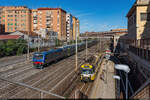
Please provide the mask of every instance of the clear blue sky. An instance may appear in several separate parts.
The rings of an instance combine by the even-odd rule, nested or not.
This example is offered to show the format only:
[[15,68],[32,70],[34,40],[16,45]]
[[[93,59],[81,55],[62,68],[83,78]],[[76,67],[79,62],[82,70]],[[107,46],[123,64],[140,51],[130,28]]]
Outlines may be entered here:
[[90,31],[105,31],[109,30],[113,28],[127,28],[127,20],[125,16],[131,7],[135,0],[0,0],[0,6],[27,6],[30,8],[49,7],[60,7],[73,15],[79,18],[80,22],[80,28],[81,32]]

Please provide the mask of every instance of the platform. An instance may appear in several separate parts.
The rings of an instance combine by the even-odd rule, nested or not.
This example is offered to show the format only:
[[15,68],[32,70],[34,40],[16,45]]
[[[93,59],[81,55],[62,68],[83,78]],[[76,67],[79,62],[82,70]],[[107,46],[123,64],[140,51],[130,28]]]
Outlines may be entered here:
[[97,73],[97,77],[95,81],[94,82],[93,88],[91,92],[91,96],[90,94],[89,98],[95,98],[93,99],[97,98],[108,99],[112,99],[116,98],[116,94],[115,91],[116,93],[115,86],[115,79],[113,79],[113,76],[115,72],[114,67],[114,63],[112,61],[108,61],[104,60],[103,61],[101,65],[99,70],[100,70],[98,74]]

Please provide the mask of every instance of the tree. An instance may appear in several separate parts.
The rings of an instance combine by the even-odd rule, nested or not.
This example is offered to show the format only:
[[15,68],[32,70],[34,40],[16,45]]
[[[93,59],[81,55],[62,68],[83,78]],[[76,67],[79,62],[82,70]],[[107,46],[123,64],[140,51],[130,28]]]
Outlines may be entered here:
[[55,44],[57,46],[61,46],[62,44],[60,40],[58,39],[56,39]]
[[0,57],[6,56],[17,55],[15,54],[19,55],[25,53],[27,50],[27,42],[26,41],[22,39],[17,39],[19,40],[14,40],[0,41]]
[[17,41],[16,39],[16,45],[17,49],[16,54],[18,55],[22,55],[20,54],[26,53],[27,49],[27,41],[26,41],[22,39],[18,39]]
[[6,49],[5,42],[4,41],[0,41],[0,57],[3,57],[5,54],[5,47]]
[[6,42],[6,46],[5,51],[6,56],[13,55],[15,55],[17,50],[16,45],[16,44],[15,40],[9,40]]

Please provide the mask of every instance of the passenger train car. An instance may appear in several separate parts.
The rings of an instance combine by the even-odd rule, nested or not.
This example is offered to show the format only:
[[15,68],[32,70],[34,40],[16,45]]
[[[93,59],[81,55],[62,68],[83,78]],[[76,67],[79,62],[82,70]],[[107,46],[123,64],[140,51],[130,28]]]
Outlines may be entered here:
[[[39,68],[41,69],[43,68],[52,62],[55,61],[59,60],[65,57],[71,56],[71,55],[75,54],[76,45],[67,45],[69,46],[65,46],[61,48],[54,49],[47,51],[34,53],[33,56],[33,60],[32,58],[33,64],[33,65],[35,68]],[[78,46],[78,51],[81,51],[85,49],[85,42],[81,43],[80,43],[76,46]],[[96,43],[96,41],[88,41],[88,47],[90,47]]]

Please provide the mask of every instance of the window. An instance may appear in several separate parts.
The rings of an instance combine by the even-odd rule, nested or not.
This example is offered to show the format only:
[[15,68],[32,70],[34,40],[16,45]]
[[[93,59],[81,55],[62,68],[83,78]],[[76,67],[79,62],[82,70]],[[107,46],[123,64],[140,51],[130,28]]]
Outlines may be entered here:
[[145,13],[141,13],[141,21],[145,21],[147,18],[147,14]]
[[12,13],[12,11],[8,11],[8,13]]
[[59,18],[57,18],[57,22],[59,25]]
[[142,13],[140,15],[141,17],[141,21],[150,21],[150,13]]

